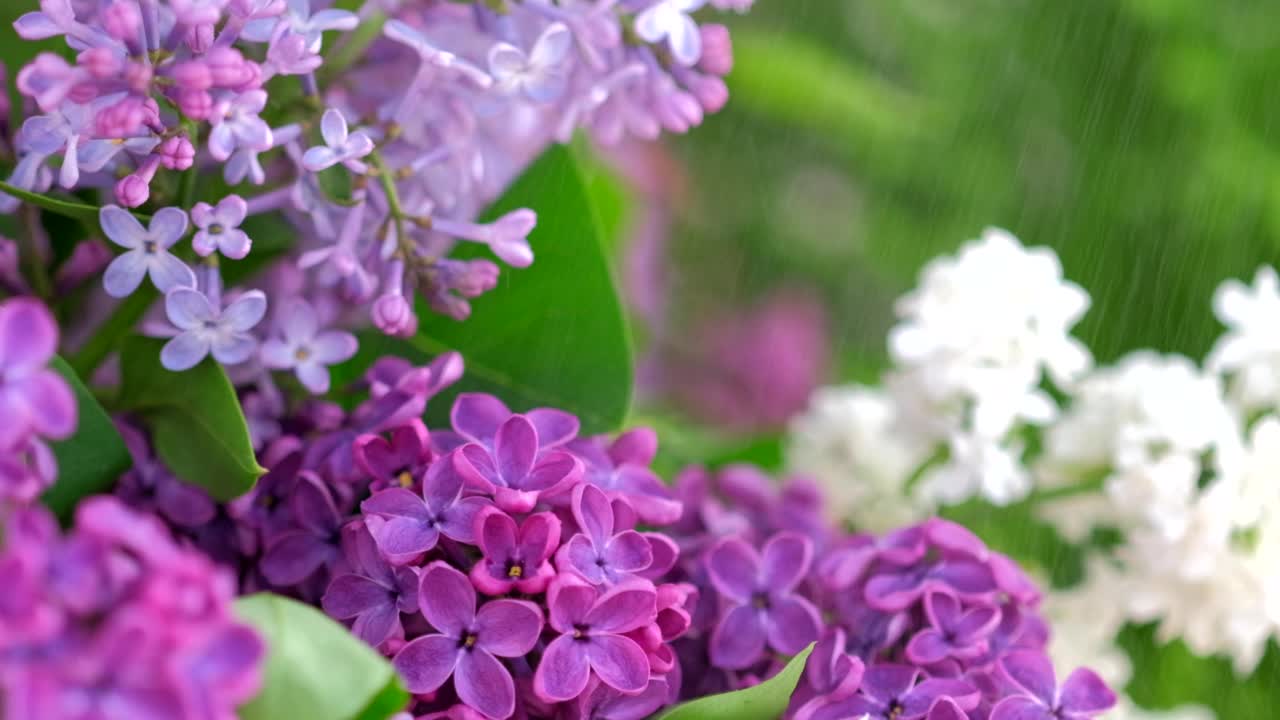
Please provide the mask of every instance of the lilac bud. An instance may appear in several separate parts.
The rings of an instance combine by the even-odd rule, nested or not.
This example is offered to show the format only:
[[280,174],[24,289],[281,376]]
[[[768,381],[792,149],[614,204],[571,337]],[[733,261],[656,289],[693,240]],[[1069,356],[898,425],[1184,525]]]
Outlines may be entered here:
[[439,284],[465,297],[471,298],[478,297],[496,286],[500,273],[499,266],[487,260],[460,261],[452,260],[440,260],[436,266]]
[[213,97],[205,90],[181,90],[178,94],[177,103],[183,114],[194,120],[205,120],[209,118],[212,112],[214,104]]
[[418,320],[410,304],[403,295],[397,292],[384,294],[375,301],[372,311],[372,321],[379,330],[388,335],[407,337],[417,333]]
[[195,150],[187,135],[183,134],[166,139],[157,149],[162,163],[167,169],[182,171],[189,169],[194,163]]
[[95,276],[105,268],[113,258],[112,252],[102,241],[96,239],[76,244],[71,256],[59,267],[55,277],[55,283],[59,292],[65,292],[75,288],[91,277]]
[[100,80],[107,80],[119,77],[124,71],[120,57],[108,47],[88,48],[77,57],[78,66],[85,70],[94,78]]
[[205,56],[205,62],[211,74],[214,84],[221,87],[236,88],[251,78],[253,70],[247,66],[252,64],[247,62],[239,51],[231,48],[217,47],[210,50]]
[[137,41],[142,24],[141,14],[137,3],[130,0],[118,0],[104,9],[100,16],[103,27],[113,38],[122,42],[128,43]]
[[184,41],[191,50],[196,53],[204,53],[211,47],[214,41],[215,29],[213,24],[200,24],[198,25],[189,26],[185,35]]
[[704,112],[712,114],[719,112],[725,105],[729,98],[729,91],[725,82],[719,77],[712,75],[700,76],[692,73],[690,78],[686,81],[686,85],[701,106]]
[[21,273],[18,247],[15,241],[4,237],[0,237],[0,285],[10,292],[16,294],[25,294],[29,289],[27,284]]
[[698,65],[700,69],[717,76],[723,76],[731,72],[733,65],[733,51],[730,33],[726,26],[718,24],[705,24],[700,27],[702,42],[702,52]]
[[123,78],[128,87],[136,92],[146,92],[148,89],[154,76],[153,68],[149,64],[130,62],[125,65],[124,69]]
[[149,199],[149,185],[159,167],[161,160],[159,156],[151,156],[133,173],[120,180],[115,187],[115,194],[119,204],[132,208],[139,207]]
[[182,89],[189,90],[209,90],[213,85],[213,77],[209,68],[205,63],[198,60],[191,60],[178,63],[170,70],[170,75],[177,86]]

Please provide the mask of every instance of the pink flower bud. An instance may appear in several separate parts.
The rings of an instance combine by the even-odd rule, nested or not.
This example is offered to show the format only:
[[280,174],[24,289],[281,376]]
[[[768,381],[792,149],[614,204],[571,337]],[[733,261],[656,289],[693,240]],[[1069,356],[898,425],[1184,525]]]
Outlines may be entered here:
[[149,199],[149,181],[135,173],[122,178],[115,186],[114,190],[117,201],[125,207],[134,208],[141,206]]
[[80,53],[77,59],[78,66],[83,69],[96,79],[102,80],[115,78],[122,74],[123,68],[118,55],[109,48],[102,47],[88,49]]
[[152,66],[143,63],[131,62],[126,64],[124,69],[123,78],[127,85],[133,90],[137,92],[147,92],[154,75]]
[[202,62],[198,60],[189,60],[175,64],[169,73],[177,87],[186,90],[209,90],[213,85],[213,77],[208,67]]
[[731,37],[727,27],[717,24],[705,24],[700,27],[702,42],[702,53],[698,66],[706,72],[719,76],[727,75],[733,68],[733,53]]
[[189,169],[193,165],[195,154],[195,149],[187,136],[183,134],[169,138],[162,143],[157,150],[163,166],[169,169],[181,171]]
[[246,74],[253,72],[245,67],[246,62],[241,53],[237,50],[227,47],[214,47],[206,54],[204,59],[215,85],[221,87],[233,88],[238,86],[246,80]]
[[192,51],[197,54],[206,52],[213,43],[215,35],[215,29],[213,24],[201,24],[189,27],[184,38],[185,42]]
[[719,77],[711,75],[696,76],[686,84],[701,105],[705,113],[712,114],[719,112],[725,105],[729,98],[729,90],[724,81]]
[[142,25],[142,21],[139,7],[136,2],[122,0],[113,3],[103,10],[100,16],[103,27],[112,37],[122,42],[137,42]]
[[381,296],[374,303],[371,314],[374,325],[385,334],[396,336],[406,337],[416,333],[418,321],[409,302],[401,295],[397,293],[389,293]]
[[194,120],[207,120],[211,113],[214,103],[212,96],[208,92],[201,90],[182,90],[178,92],[177,103],[183,114]]

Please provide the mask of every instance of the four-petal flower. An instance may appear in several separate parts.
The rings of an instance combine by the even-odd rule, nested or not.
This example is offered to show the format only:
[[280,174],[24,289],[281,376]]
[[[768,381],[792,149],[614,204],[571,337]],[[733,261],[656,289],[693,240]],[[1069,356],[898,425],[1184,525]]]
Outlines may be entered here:
[[122,298],[134,292],[141,283],[144,276],[148,276],[157,289],[164,294],[177,287],[194,287],[196,283],[193,271],[168,251],[187,231],[188,221],[187,214],[177,208],[167,207],[157,211],[146,229],[130,212],[114,205],[107,205],[99,211],[100,225],[107,238],[128,251],[113,260],[106,270],[103,279],[106,292],[113,297]]

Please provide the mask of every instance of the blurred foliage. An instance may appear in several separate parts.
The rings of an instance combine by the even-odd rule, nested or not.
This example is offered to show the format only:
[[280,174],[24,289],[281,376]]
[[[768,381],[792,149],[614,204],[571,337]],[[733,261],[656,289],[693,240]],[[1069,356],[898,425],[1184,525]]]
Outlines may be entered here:
[[[1280,43],[1274,42],[1280,4],[1237,0],[906,0],[900,2],[790,0],[758,3],[752,13],[731,22],[737,52],[730,107],[676,146],[691,174],[672,245],[672,319],[679,342],[696,343],[697,320],[727,306],[744,306],[772,288],[794,284],[820,288],[832,309],[836,380],[873,381],[883,368],[893,299],[914,285],[923,264],[994,225],[1010,229],[1026,243],[1053,246],[1068,276],[1092,294],[1093,306],[1076,332],[1104,363],[1141,347],[1202,357],[1222,330],[1211,312],[1212,291],[1227,277],[1250,278],[1261,264],[1280,264],[1280,96],[1270,91],[1280,72]],[[1224,658],[1196,658],[1179,642],[1162,646],[1152,626],[1127,628],[1118,642],[1134,659],[1133,698],[1151,709],[1196,702],[1213,708],[1220,718],[1269,717],[1280,698],[1280,650],[1273,644],[1251,679],[1237,678]],[[1061,587],[1079,580],[1082,550],[1065,543],[1024,505],[1001,509],[974,503],[948,513]],[[663,459],[673,467],[685,458],[750,459],[780,465],[777,438],[733,442],[658,414],[679,439]]]
[[1067,276],[1088,289],[1095,303],[1078,331],[1104,361],[1141,346],[1201,356],[1220,330],[1208,306],[1214,288],[1226,277],[1250,277],[1260,264],[1280,261],[1280,151],[1272,129],[1280,118],[1280,96],[1267,90],[1280,70],[1280,45],[1272,40],[1280,5],[1242,0],[911,0],[898,3],[793,0],[761,3],[734,26],[737,66],[729,82],[734,96],[727,111],[679,146],[696,173],[676,267],[698,268],[698,277],[678,285],[682,304],[692,307],[740,299],[784,282],[818,282],[836,308],[844,374],[872,375],[881,361],[892,298],[911,286],[924,261],[975,237],[986,224],[1006,227],[1029,243],[1050,245],[1061,255]]

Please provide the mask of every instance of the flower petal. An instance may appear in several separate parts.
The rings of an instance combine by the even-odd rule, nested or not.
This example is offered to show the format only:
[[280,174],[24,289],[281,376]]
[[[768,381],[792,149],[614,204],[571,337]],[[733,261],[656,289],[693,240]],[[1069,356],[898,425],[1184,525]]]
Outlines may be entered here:
[[210,341],[202,334],[188,331],[180,334],[169,340],[163,347],[161,351],[161,363],[166,369],[177,372],[188,370],[199,364],[208,354],[210,350]]
[[1054,720],[1053,712],[1030,698],[1023,696],[1012,696],[1004,699],[995,705],[990,715],[990,720]]
[[596,486],[585,483],[574,489],[572,508],[573,516],[580,529],[595,547],[602,549],[613,534],[614,518],[611,504],[607,496]]
[[586,623],[595,631],[614,633],[625,633],[652,623],[656,614],[656,594],[651,583],[640,581],[616,587],[599,597],[585,617]]
[[769,611],[767,628],[769,644],[780,653],[791,655],[797,653],[810,643],[818,640],[822,627],[821,618],[816,608],[807,600],[798,596],[791,596],[783,599],[775,599]]
[[647,569],[653,562],[652,548],[649,541],[639,533],[633,530],[629,530],[619,534],[609,541],[604,554],[606,562],[610,568],[618,572],[631,573],[636,573]]
[[250,290],[240,295],[223,310],[221,317],[223,322],[232,329],[238,332],[247,332],[258,324],[265,315],[267,307],[267,298],[261,290]]
[[332,581],[322,597],[321,606],[327,614],[336,619],[349,619],[380,605],[389,604],[390,592],[387,588],[366,577],[352,574],[338,576]]
[[531,652],[543,628],[543,614],[537,605],[527,601],[507,599],[493,600],[482,607],[476,615],[474,627],[477,634],[477,646],[499,657],[519,657]]
[[146,231],[138,220],[129,212],[118,206],[108,205],[99,210],[99,222],[102,229],[107,238],[119,246],[129,249],[134,249],[140,247],[146,235]]
[[813,544],[809,538],[794,532],[785,532],[774,535],[764,546],[761,553],[761,584],[772,593],[785,593],[794,589],[807,574],[812,563],[813,553]]
[[592,668],[603,683],[621,692],[628,693],[638,693],[645,688],[649,680],[649,662],[643,649],[632,639],[618,635],[595,635],[586,646],[586,652]]
[[367,514],[389,517],[403,517],[416,519],[424,522],[428,520],[430,516],[422,499],[416,494],[409,490],[402,488],[390,488],[375,493],[361,504],[362,511]]
[[494,456],[498,472],[509,487],[520,487],[532,468],[538,451],[538,439],[535,428],[525,417],[517,415],[506,420],[499,428],[494,439]]
[[533,686],[535,694],[545,702],[562,702],[571,700],[582,694],[588,683],[591,667],[584,645],[568,635],[562,635],[550,643],[546,649],[535,673]]
[[196,287],[196,279],[193,271],[185,264],[175,256],[167,252],[160,252],[148,259],[147,264],[147,271],[154,286],[162,293],[167,293],[179,287]]
[[1059,698],[1059,706],[1064,713],[1078,713],[1084,716],[1090,716],[1107,711],[1116,705],[1117,696],[1095,672],[1087,668],[1078,668],[1070,675],[1062,686]]
[[454,685],[460,700],[486,717],[491,718],[509,718],[515,711],[515,687],[509,671],[491,654],[482,650],[461,653],[454,676]]
[[352,626],[352,632],[363,641],[375,648],[387,640],[400,626],[400,613],[395,604],[388,602],[371,608],[358,616]]
[[157,211],[150,221],[149,234],[160,246],[167,249],[177,242],[186,233],[189,223],[187,214],[176,207],[165,207]]
[[49,310],[40,302],[34,299],[18,297],[9,300],[0,307],[0,366],[10,370],[28,371],[45,366],[57,349],[58,333],[56,322]]
[[311,349],[317,362],[327,365],[334,365],[345,361],[353,356],[358,348],[358,342],[353,334],[342,331],[327,331],[321,333],[314,338]]
[[284,587],[295,585],[305,580],[323,565],[332,555],[332,548],[319,542],[314,536],[303,531],[290,531],[276,536],[268,546],[259,566],[264,576],[273,584]]
[[258,346],[258,342],[255,337],[246,333],[231,333],[215,340],[212,344],[212,354],[217,361],[225,365],[236,365],[247,361],[254,353]]
[[139,250],[131,250],[114,259],[108,266],[103,276],[104,288],[108,295],[117,298],[124,298],[133,293],[141,283],[147,272],[147,263],[145,254]]
[[419,588],[419,603],[422,614],[438,630],[454,638],[460,638],[471,626],[476,616],[476,593],[466,576],[457,570],[441,562],[434,562],[421,573]]
[[476,393],[463,393],[458,396],[451,410],[451,424],[456,431],[472,441],[484,444],[491,443],[499,427],[513,413],[500,401],[491,395]]
[[706,568],[712,583],[721,595],[741,603],[749,603],[757,589],[760,558],[749,544],[739,538],[731,537],[720,542],[709,553],[706,560]]
[[345,145],[348,138],[348,124],[344,116],[340,111],[331,108],[324,112],[321,122],[321,133],[325,143],[331,148],[338,149]]
[[562,572],[574,572],[593,585],[603,584],[606,580],[604,568],[597,563],[599,556],[594,546],[584,535],[576,534],[561,547],[556,555],[557,565]]
[[439,530],[421,520],[404,517],[394,517],[379,525],[374,532],[375,540],[379,548],[393,563],[403,564],[412,560],[417,556],[434,548],[438,542]]
[[548,592],[547,603],[549,611],[549,624],[556,630],[562,633],[572,633],[576,625],[584,621],[597,597],[597,590],[579,580],[570,582],[562,577],[552,584]]
[[190,330],[203,326],[206,321],[217,320],[217,314],[206,295],[193,288],[187,287],[179,287],[168,293],[165,298],[165,306],[166,314],[173,325],[181,330]]
[[484,513],[483,518],[478,520],[480,528],[477,539],[480,547],[487,558],[500,561],[504,561],[513,557],[516,548],[517,534],[517,527],[515,521],[505,513],[495,508],[491,511]]
[[1010,653],[1000,660],[999,666],[1007,679],[1030,696],[1040,701],[1044,705],[1051,708],[1054,703],[1056,690],[1056,682],[1053,668],[1050,662],[1042,653],[1033,651],[1017,651]]
[[392,662],[405,684],[406,689],[414,693],[430,693],[440,688],[453,672],[461,653],[456,639],[438,635],[428,635],[416,639],[405,645],[396,655]]
[[749,604],[736,606],[726,613],[713,632],[710,644],[710,656],[713,664],[724,669],[737,669],[749,666],[762,656],[765,646],[765,634],[761,613]]

